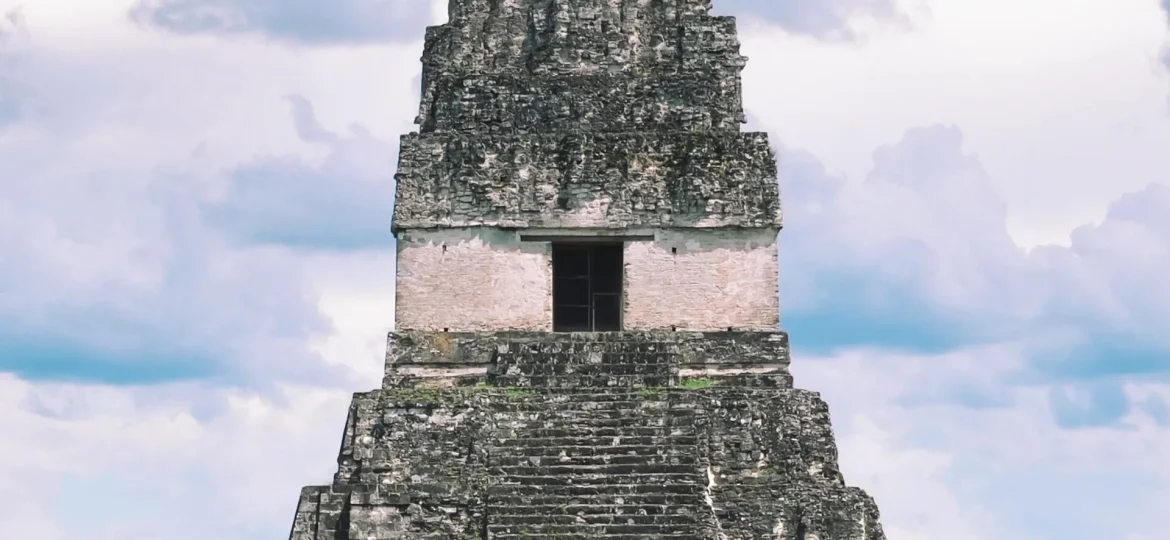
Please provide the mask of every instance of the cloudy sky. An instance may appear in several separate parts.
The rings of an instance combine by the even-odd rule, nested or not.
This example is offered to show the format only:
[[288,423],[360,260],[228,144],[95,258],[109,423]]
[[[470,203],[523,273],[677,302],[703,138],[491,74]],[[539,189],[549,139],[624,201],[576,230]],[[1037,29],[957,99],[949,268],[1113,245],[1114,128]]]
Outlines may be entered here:
[[[393,245],[388,234],[398,136],[413,128],[423,27],[446,17],[441,0],[0,0],[0,539],[230,540],[286,537],[299,487],[329,480],[350,393],[377,386],[386,331],[393,327]],[[769,132],[780,150],[787,229],[781,234],[783,323],[792,332],[798,385],[822,392],[831,404],[847,480],[876,496],[891,540],[1076,539],[1166,540],[1170,495],[1170,82],[1169,0],[715,0],[717,12],[739,15],[750,128]]]

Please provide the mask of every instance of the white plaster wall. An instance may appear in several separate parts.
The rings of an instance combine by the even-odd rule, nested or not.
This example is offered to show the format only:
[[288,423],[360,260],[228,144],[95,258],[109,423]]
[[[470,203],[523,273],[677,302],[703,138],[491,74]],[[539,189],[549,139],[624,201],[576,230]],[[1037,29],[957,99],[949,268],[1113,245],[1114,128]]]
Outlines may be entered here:
[[[396,329],[451,332],[515,330],[552,331],[551,243],[545,242],[520,242],[517,233],[485,228],[475,229],[409,232],[399,240],[396,299]],[[664,330],[721,331],[729,328],[771,330],[779,327],[778,267],[776,231],[716,231],[642,230],[638,235],[654,235],[655,241],[627,241],[624,253],[625,264],[623,328],[627,330]],[[539,232],[565,234],[565,230]]]
[[514,233],[483,230],[477,232],[457,231],[412,232],[398,242],[396,305],[396,330],[463,331],[516,330],[547,331],[552,330],[550,246],[545,243],[519,243]]
[[662,231],[655,242],[631,242],[626,245],[625,307],[623,327],[628,330],[669,329],[673,326],[681,330],[710,331],[737,329],[776,329],[779,325],[778,269],[776,232],[718,231]]

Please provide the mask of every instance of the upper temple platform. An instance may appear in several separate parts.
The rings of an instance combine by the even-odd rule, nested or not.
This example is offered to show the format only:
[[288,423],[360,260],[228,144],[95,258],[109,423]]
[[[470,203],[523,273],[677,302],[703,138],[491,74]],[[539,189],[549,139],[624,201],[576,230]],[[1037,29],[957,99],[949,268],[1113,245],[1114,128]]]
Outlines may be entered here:
[[744,120],[740,76],[746,60],[740,53],[734,18],[710,15],[710,0],[453,0],[450,4],[450,22],[428,29],[424,49],[422,103],[417,121],[423,133],[434,131],[466,131],[508,133],[559,130],[619,131],[690,130],[736,131]]

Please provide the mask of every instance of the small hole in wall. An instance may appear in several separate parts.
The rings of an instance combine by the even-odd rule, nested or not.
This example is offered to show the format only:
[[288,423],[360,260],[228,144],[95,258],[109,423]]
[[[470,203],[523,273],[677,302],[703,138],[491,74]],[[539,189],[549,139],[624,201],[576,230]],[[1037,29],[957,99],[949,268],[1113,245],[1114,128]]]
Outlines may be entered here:
[[729,332],[733,332],[734,330],[734,328],[732,327],[728,327],[727,330]]
[[672,332],[677,332],[677,326],[671,326]]
[[449,331],[449,328],[443,328],[443,332],[446,333],[450,332]]
[[448,251],[446,250],[448,249],[446,244],[443,244],[442,246],[442,250],[444,253]]
[[677,247],[673,247],[671,248],[672,254],[677,254]]

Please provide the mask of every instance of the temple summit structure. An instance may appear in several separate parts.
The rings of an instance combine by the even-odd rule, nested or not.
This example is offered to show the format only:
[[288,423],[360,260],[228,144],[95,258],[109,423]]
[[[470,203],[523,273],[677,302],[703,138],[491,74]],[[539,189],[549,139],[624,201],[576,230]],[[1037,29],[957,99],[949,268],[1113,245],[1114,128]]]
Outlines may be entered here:
[[382,388],[355,395],[346,421],[336,475],[330,484],[302,490],[290,540],[885,540],[875,502],[862,491],[844,484],[826,405],[816,393],[793,388],[787,334],[780,330],[777,237],[782,225],[775,155],[765,133],[744,133],[740,74],[744,66],[733,18],[711,15],[711,0],[450,0],[450,22],[426,29],[419,131],[402,136],[392,228],[397,240],[396,332],[390,333]]

